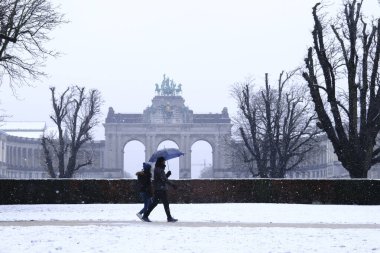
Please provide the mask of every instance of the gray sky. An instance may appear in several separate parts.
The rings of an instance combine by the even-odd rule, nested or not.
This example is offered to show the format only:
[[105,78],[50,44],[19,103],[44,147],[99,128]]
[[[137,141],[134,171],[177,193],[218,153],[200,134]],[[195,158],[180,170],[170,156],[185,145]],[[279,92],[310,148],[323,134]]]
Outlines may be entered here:
[[[281,70],[290,70],[301,64],[311,40],[310,32],[312,28],[311,8],[316,1],[308,0],[270,0],[262,1],[240,0],[195,0],[191,1],[161,0],[124,1],[120,0],[101,1],[97,0],[60,0],[61,10],[70,22],[57,29],[52,36],[51,47],[63,53],[60,58],[49,59],[45,70],[49,77],[36,82],[34,86],[18,89],[18,99],[11,96],[11,92],[3,85],[0,95],[2,106],[12,116],[11,120],[29,121],[36,120],[49,121],[50,105],[49,86],[55,86],[62,91],[67,86],[73,84],[100,89],[105,102],[103,108],[104,118],[109,106],[113,107],[117,113],[130,112],[139,113],[149,106],[154,95],[154,84],[161,82],[164,73],[178,83],[183,83],[183,96],[187,105],[197,113],[220,112],[225,105],[233,115],[236,106],[229,93],[232,84],[253,75],[257,82],[261,82],[266,71],[275,79]],[[365,9],[375,13],[380,13],[379,5],[376,0],[365,0]],[[104,139],[103,128],[99,127],[96,135],[97,139]]]
[[[50,46],[64,54],[59,58],[49,59],[45,70],[49,77],[36,82],[33,87],[25,87],[17,90],[18,99],[11,95],[10,90],[4,84],[0,92],[1,106],[13,121],[45,121],[50,124],[48,116],[51,110],[48,86],[55,86],[61,91],[69,85],[74,84],[99,89],[105,102],[103,108],[103,120],[106,115],[108,107],[112,106],[116,113],[141,113],[150,104],[154,95],[155,83],[160,83],[164,73],[176,82],[183,84],[183,95],[186,105],[196,113],[220,113],[223,107],[228,107],[230,114],[234,114],[236,106],[230,95],[231,84],[252,75],[259,84],[267,71],[274,80],[281,70],[290,70],[302,64],[308,47],[311,43],[311,35],[312,23],[311,8],[318,1],[310,0],[268,0],[264,1],[242,0],[194,0],[190,1],[168,0],[142,0],[138,1],[114,0],[107,1],[93,0],[55,0],[61,4],[61,10],[71,23],[63,25],[54,32]],[[364,8],[369,15],[380,13],[379,3],[375,0],[366,0]],[[100,125],[96,132],[96,139],[104,139],[104,128]]]

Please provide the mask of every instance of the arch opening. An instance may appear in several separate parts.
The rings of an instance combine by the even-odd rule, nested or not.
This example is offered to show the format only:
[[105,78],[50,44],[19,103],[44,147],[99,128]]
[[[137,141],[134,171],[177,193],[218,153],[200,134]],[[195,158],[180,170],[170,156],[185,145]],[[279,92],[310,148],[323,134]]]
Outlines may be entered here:
[[125,178],[135,178],[135,173],[140,170],[142,169],[142,164],[145,160],[145,147],[143,143],[139,141],[134,140],[126,143],[124,147],[123,168],[124,175],[122,176]]
[[199,140],[194,143],[191,147],[191,177],[192,179],[203,178],[213,178],[213,151],[212,147],[209,142],[203,140]]

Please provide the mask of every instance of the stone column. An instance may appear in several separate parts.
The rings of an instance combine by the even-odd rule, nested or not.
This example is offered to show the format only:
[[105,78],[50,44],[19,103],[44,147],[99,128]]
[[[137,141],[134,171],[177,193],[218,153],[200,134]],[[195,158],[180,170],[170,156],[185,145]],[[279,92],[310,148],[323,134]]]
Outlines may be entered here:
[[20,160],[21,160],[20,157],[20,148],[16,146],[14,148],[15,152],[15,156],[14,163],[15,166],[19,166]]
[[14,146],[11,146],[10,149],[10,165],[16,165],[15,162],[16,155],[16,151]]
[[27,152],[27,158],[28,156],[27,161],[27,166],[30,168],[34,167],[32,165],[32,150],[30,147]]
[[214,139],[214,143],[213,147],[214,147],[212,154],[213,160],[213,175],[215,178],[219,178],[224,177],[221,175],[220,158],[220,149],[219,140],[217,136],[215,136]]
[[[180,174],[179,178],[181,178],[181,171],[185,170],[185,161],[181,156],[179,159],[179,176]],[[179,148],[181,151],[184,150],[185,144],[185,135],[181,134],[180,136],[180,140],[178,146],[179,144]]]
[[22,157],[22,149],[23,148],[19,147],[18,150],[17,154],[18,153],[17,165],[21,167],[23,165],[22,160],[23,160]]
[[13,146],[11,146],[10,161],[10,165],[15,166],[16,164],[16,159],[17,155],[16,148]]
[[146,162],[149,158],[148,155],[149,157],[150,149],[151,138],[150,134],[146,134],[145,138],[145,142],[143,143],[144,145],[144,158]]
[[191,178],[191,155],[192,157],[191,150],[191,142],[190,137],[188,134],[186,140],[185,154],[184,158],[186,162],[185,163],[185,170],[187,173],[184,178]]
[[22,154],[23,166],[23,167],[27,168],[28,166],[28,148],[23,148]]
[[104,168],[112,168],[110,158],[111,160],[112,150],[112,135],[108,134],[105,137],[105,144],[104,161]]
[[11,158],[10,160],[11,156],[11,147],[9,146],[7,146],[7,149],[6,162],[7,165],[11,164]]
[[155,134],[147,134],[146,138],[145,149],[145,160],[147,163],[153,153],[155,152],[155,147],[157,146],[155,142]]
[[191,147],[190,138],[188,134],[183,134],[185,135],[181,135],[181,137],[179,145],[180,150],[186,154],[184,156],[179,158],[179,178],[182,179],[187,179],[191,178]]
[[124,175],[123,174],[124,167],[123,163],[124,159],[124,147],[122,142],[121,144],[121,136],[117,135],[115,137],[115,148],[116,164],[115,168],[119,170],[120,170],[120,176]]
[[214,177],[219,178],[226,177],[230,177],[232,176],[232,172],[227,170],[229,167],[227,163],[226,156],[226,150],[223,136],[219,135],[215,136],[215,146],[214,144],[215,149],[213,153],[213,159],[214,163],[213,165],[214,173]]

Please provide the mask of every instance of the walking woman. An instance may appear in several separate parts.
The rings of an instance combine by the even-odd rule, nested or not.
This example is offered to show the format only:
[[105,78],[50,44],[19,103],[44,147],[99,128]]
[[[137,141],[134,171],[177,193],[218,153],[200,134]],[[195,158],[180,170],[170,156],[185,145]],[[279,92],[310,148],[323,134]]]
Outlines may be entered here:
[[138,180],[139,194],[144,204],[144,207],[136,214],[138,218],[142,220],[143,215],[148,209],[148,208],[152,202],[152,198],[153,192],[151,180],[152,176],[151,169],[151,165],[147,163],[143,163],[143,170],[136,173]]

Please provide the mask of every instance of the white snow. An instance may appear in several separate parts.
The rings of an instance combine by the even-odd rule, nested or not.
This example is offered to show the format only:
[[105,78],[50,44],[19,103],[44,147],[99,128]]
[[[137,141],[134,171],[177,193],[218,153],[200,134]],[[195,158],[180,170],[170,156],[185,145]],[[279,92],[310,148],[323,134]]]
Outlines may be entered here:
[[141,222],[134,214],[142,208],[142,204],[47,205],[0,205],[0,253],[24,252],[167,252],[313,252],[380,252],[380,206],[332,205],[261,204],[230,204],[171,204],[171,210],[174,217],[180,220],[176,223],[168,223],[161,203],[151,214],[152,223]]

